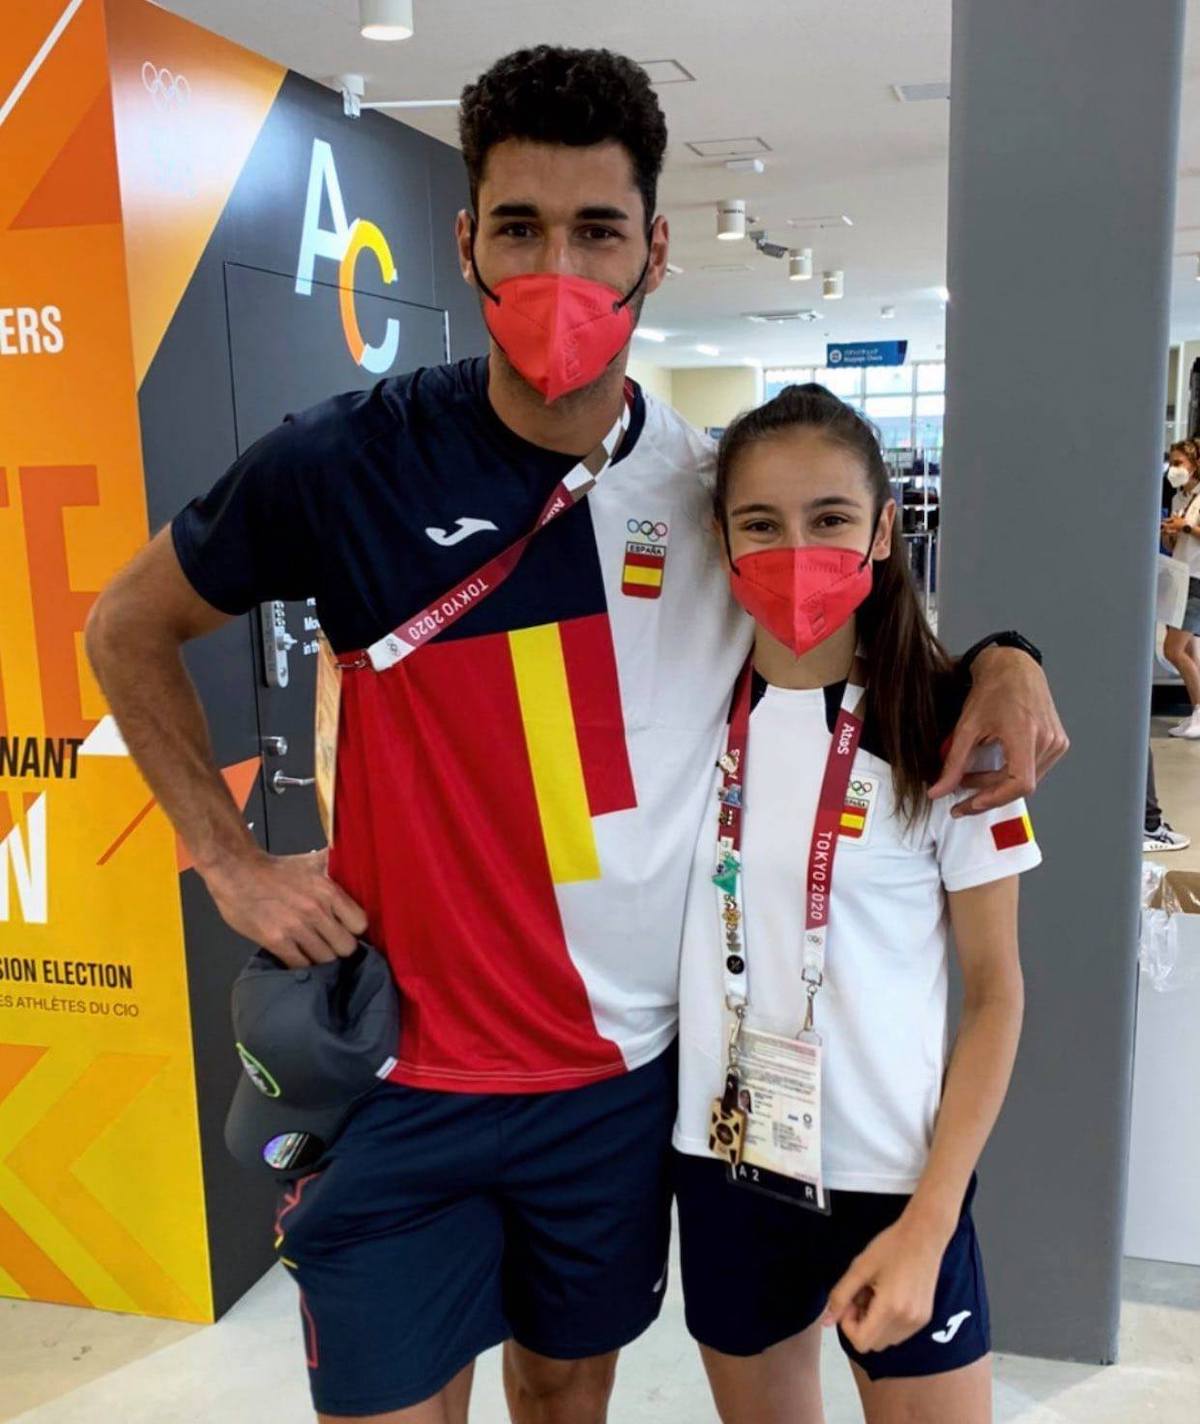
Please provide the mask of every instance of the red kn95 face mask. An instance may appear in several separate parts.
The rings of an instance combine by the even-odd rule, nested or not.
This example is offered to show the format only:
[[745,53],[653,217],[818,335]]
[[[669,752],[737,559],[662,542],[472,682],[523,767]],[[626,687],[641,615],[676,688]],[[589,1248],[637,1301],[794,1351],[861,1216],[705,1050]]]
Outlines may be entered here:
[[864,557],[853,550],[823,547],[768,548],[743,555],[730,568],[730,584],[734,599],[764,628],[800,658],[845,625],[872,590],[871,553]]
[[543,395],[548,404],[595,381],[631,339],[636,320],[629,305],[644,281],[649,264],[649,254],[634,287],[626,297],[606,284],[578,276],[555,273],[528,273],[504,279],[492,291],[483,280],[476,264],[472,242],[472,263],[477,283],[485,298],[484,317],[489,333],[521,376]]

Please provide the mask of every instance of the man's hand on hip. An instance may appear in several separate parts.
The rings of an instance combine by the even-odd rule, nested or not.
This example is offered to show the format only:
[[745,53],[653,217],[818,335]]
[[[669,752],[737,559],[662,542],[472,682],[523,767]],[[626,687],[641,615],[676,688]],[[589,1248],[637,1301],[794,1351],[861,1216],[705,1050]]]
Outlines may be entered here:
[[[1069,741],[1055,707],[1043,669],[1028,655],[1017,649],[993,647],[983,650],[972,665],[972,688],[951,740],[940,778],[929,790],[935,800],[964,787],[976,793],[954,807],[953,816],[981,814],[1033,793],[1040,780],[1069,751]],[[967,772],[977,748],[998,743],[1002,749],[1004,765],[997,771],[973,773]]]
[[363,909],[327,876],[328,850],[303,855],[273,856],[257,850],[226,861],[204,873],[205,882],[223,919],[238,933],[268,951],[292,969],[351,955],[368,925]]

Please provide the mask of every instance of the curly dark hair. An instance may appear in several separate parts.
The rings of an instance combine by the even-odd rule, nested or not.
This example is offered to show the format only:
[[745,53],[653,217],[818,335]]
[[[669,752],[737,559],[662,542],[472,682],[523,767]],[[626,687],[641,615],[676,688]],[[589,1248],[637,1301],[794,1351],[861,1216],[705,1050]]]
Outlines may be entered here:
[[543,45],[504,56],[461,94],[460,139],[469,178],[472,205],[478,211],[478,192],[490,148],[510,138],[584,147],[612,140],[621,143],[631,156],[637,186],[643,198],[647,228],[655,216],[657,185],[667,143],[666,122],[646,72],[632,60],[603,49],[571,49]]

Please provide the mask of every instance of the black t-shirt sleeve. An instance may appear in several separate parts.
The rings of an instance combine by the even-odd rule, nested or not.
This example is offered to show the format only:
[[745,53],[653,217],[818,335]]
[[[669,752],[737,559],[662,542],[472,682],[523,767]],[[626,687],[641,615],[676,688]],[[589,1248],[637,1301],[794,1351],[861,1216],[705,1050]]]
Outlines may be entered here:
[[318,596],[320,579],[320,513],[317,503],[320,470],[315,467],[321,442],[306,438],[303,420],[289,416],[242,455],[207,493],[192,501],[171,522],[173,544],[185,575],[200,596],[222,612],[236,616],[268,600],[296,600]]

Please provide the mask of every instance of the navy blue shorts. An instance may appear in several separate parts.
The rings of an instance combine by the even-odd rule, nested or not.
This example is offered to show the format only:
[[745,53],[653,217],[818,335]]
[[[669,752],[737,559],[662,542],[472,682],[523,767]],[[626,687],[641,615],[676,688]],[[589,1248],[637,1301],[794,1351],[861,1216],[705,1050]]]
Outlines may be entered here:
[[664,1296],[670,1233],[670,1140],[676,1101],[676,1053],[672,1050],[640,1070],[582,1088],[535,1095],[466,1095],[383,1085],[364,1101],[317,1170],[283,1191],[277,1212],[277,1250],[298,1284],[313,1401],[319,1413],[368,1416],[408,1407],[434,1395],[480,1353],[510,1337],[540,1355],[567,1360],[608,1353],[632,1341],[656,1319]]
[[[675,1153],[675,1186],[679,1218],[682,1279],[688,1330],[699,1343],[731,1356],[751,1356],[810,1327],[824,1312],[830,1291],[869,1242],[897,1220],[910,1199],[904,1195],[830,1192],[831,1215],[824,1216],[783,1201],[730,1185],[723,1162]],[[859,1353],[839,1330],[842,1349],[873,1380],[934,1375],[963,1367],[983,1358],[990,1350],[989,1310],[979,1247],[970,1211],[976,1185],[972,1180],[957,1228],[943,1259],[931,1322],[904,1343],[875,1352]]]

